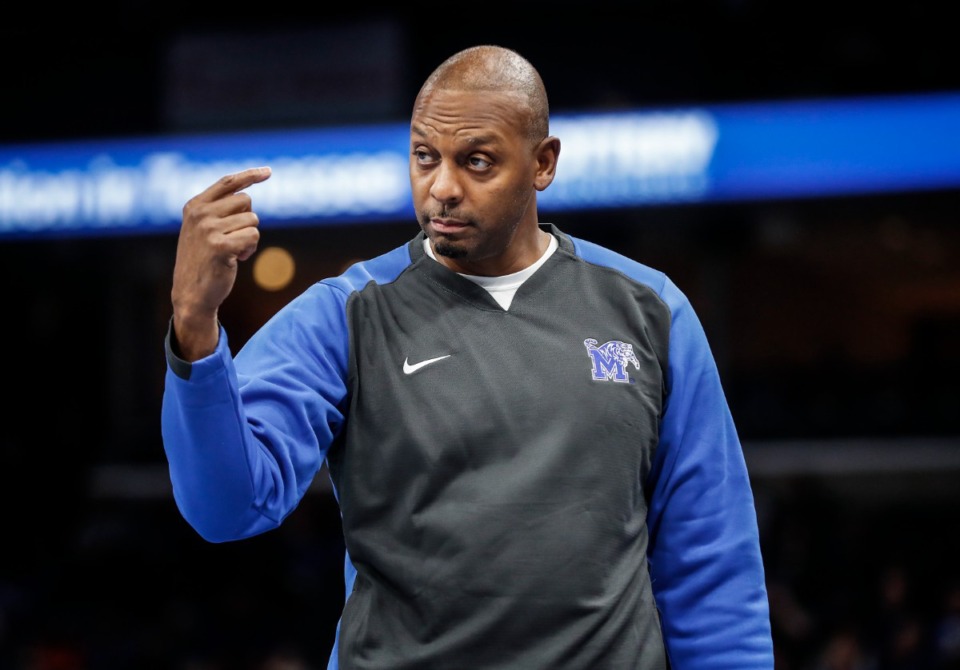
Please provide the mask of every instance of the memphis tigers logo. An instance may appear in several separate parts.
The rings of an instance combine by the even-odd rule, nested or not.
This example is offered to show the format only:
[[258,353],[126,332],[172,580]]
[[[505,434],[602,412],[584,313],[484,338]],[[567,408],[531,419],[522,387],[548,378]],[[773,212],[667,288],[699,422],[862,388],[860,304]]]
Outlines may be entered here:
[[611,381],[623,383],[631,383],[627,370],[629,364],[632,363],[638,371],[641,366],[633,350],[633,345],[621,341],[613,340],[599,346],[597,339],[589,338],[583,341],[592,362],[592,379],[600,381]]

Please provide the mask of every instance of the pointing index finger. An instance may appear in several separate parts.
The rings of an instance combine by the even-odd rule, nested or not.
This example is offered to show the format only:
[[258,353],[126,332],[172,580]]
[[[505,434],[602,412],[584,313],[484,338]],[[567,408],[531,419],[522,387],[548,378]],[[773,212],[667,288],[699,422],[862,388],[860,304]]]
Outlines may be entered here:
[[226,175],[222,177],[215,183],[207,189],[207,194],[213,199],[217,199],[224,196],[238,192],[254,184],[262,182],[270,177],[272,173],[271,167],[266,166],[249,168],[239,172]]

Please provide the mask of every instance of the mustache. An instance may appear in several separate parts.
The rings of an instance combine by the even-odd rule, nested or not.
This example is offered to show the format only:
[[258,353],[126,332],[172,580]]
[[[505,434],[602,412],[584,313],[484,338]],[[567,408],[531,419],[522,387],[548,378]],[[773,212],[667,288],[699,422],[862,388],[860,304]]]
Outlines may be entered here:
[[421,210],[418,217],[421,223],[425,225],[429,223],[432,218],[452,218],[468,222],[473,221],[470,217],[455,208],[447,208],[445,207],[438,210]]

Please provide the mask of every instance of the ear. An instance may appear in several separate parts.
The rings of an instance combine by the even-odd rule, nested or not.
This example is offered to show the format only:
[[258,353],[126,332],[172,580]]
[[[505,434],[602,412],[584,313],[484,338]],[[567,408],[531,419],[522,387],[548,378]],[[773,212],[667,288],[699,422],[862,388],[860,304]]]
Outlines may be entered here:
[[545,190],[552,182],[555,176],[556,168],[560,151],[560,141],[557,137],[549,136],[541,141],[535,149],[535,155],[537,163],[537,170],[534,179],[534,186],[539,191]]

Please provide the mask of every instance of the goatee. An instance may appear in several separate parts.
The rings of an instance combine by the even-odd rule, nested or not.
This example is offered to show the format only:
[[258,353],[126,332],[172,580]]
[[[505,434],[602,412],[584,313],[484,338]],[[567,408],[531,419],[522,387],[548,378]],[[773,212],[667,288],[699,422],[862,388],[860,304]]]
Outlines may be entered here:
[[434,241],[433,246],[435,254],[439,256],[443,256],[447,258],[455,259],[464,258],[467,254],[467,250],[461,246],[440,241]]

